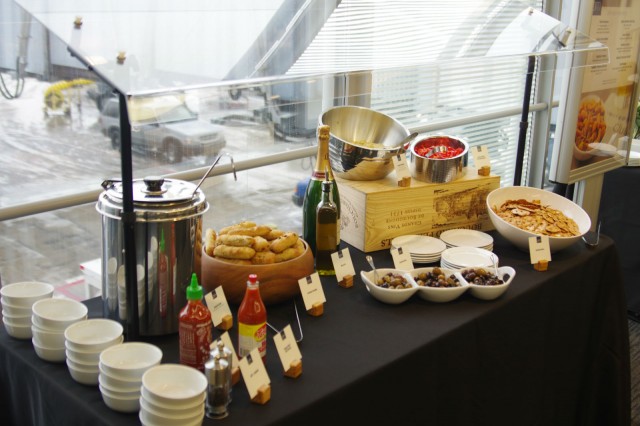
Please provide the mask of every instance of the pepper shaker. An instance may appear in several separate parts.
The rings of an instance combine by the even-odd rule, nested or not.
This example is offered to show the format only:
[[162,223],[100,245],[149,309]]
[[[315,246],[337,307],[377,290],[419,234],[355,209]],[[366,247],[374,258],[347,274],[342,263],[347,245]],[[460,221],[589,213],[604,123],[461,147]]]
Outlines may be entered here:
[[205,363],[205,372],[208,382],[205,410],[207,417],[218,419],[225,418],[228,414],[227,408],[230,401],[231,377],[230,365],[226,360],[221,357],[218,352]]

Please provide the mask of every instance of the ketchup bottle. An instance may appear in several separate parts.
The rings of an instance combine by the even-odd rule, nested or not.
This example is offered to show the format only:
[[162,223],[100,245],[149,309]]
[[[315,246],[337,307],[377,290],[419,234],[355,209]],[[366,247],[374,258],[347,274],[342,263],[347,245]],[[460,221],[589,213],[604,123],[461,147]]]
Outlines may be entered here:
[[186,290],[187,305],[179,312],[179,351],[180,363],[197,369],[204,373],[204,364],[209,359],[210,353],[210,346],[212,342],[212,321],[210,312],[202,301],[203,295],[202,287],[198,283],[197,276],[193,272],[190,286]]
[[248,278],[246,291],[238,312],[239,335],[238,344],[238,351],[241,358],[250,353],[254,348],[258,347],[263,361],[265,361],[267,341],[267,324],[266,326],[267,316],[266,309],[261,297],[259,289],[259,284],[256,274],[250,274]]

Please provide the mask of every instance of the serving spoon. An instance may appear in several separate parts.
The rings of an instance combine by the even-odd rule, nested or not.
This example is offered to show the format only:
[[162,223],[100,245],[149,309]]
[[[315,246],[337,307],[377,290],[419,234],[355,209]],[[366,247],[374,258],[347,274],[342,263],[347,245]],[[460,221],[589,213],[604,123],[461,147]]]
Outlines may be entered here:
[[378,281],[377,276],[377,271],[375,267],[373,259],[371,255],[367,255],[366,258],[367,261],[371,267],[374,273],[374,282],[376,285]]
[[596,231],[589,231],[584,235],[582,237],[583,242],[590,248],[595,248],[599,243],[600,230],[601,226],[601,221],[599,221],[598,224]]

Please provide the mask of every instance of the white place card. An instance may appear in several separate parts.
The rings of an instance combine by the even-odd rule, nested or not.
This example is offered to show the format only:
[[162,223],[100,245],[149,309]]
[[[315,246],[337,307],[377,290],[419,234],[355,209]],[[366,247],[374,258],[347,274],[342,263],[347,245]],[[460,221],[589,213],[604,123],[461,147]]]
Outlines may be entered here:
[[348,248],[344,248],[344,249],[331,254],[331,256],[338,283],[347,275],[355,276],[355,271],[351,257],[350,252]]
[[302,356],[293,333],[290,325],[287,325],[283,330],[279,332],[273,337],[275,345],[281,361],[284,371],[288,370],[293,362],[302,359]]
[[210,292],[206,294],[204,299],[209,310],[211,314],[212,321],[214,326],[218,326],[222,321],[225,316],[229,315],[233,316],[230,309],[225,295],[222,286],[218,286],[215,290]]
[[[237,367],[239,363],[239,360],[236,354],[236,352],[228,332],[224,332],[220,337],[221,341],[222,340],[226,347],[230,349],[232,353],[232,369]],[[211,344],[211,348],[215,348],[215,341]]]
[[402,152],[392,157],[395,170],[397,178],[397,181],[401,181],[405,178],[410,178],[411,174],[407,164],[407,160],[405,152]]
[[270,380],[264,363],[261,358],[258,347],[257,347],[239,361],[240,370],[251,399],[253,398],[258,394],[259,388],[265,385],[270,385]]
[[471,151],[474,162],[475,167],[479,170],[483,167],[491,167],[489,154],[487,146],[483,145],[481,146],[475,146],[471,147]]
[[322,304],[326,302],[326,300],[318,273],[315,272],[308,276],[300,279],[298,281],[305,306],[307,311],[313,308],[316,303]]
[[548,236],[534,236],[529,238],[529,248],[530,254],[531,264],[536,264],[541,261],[551,261],[551,255]]
[[401,247],[395,247],[395,246],[390,249],[394,264],[395,268],[400,270],[407,271],[414,269],[413,261],[412,261],[410,253],[408,250],[405,250]]

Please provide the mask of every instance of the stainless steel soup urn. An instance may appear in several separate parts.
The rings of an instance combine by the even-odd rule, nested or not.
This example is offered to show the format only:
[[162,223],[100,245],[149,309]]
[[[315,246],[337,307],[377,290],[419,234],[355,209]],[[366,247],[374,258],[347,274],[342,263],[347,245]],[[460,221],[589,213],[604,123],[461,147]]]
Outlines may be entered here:
[[[138,329],[140,335],[160,335],[176,333],[178,329],[178,314],[186,303],[186,288],[189,284],[193,272],[200,273],[202,230],[202,215],[207,211],[209,206],[202,191],[190,182],[156,177],[149,177],[132,181],[132,187],[135,222],[134,227],[137,289]],[[125,325],[133,319],[127,317],[127,309],[134,307],[131,300],[127,301],[127,294],[125,280],[125,258],[123,222],[123,187],[120,181],[104,181],[103,186],[106,190],[99,195],[96,209],[102,216],[102,294],[104,317],[117,320]]]

